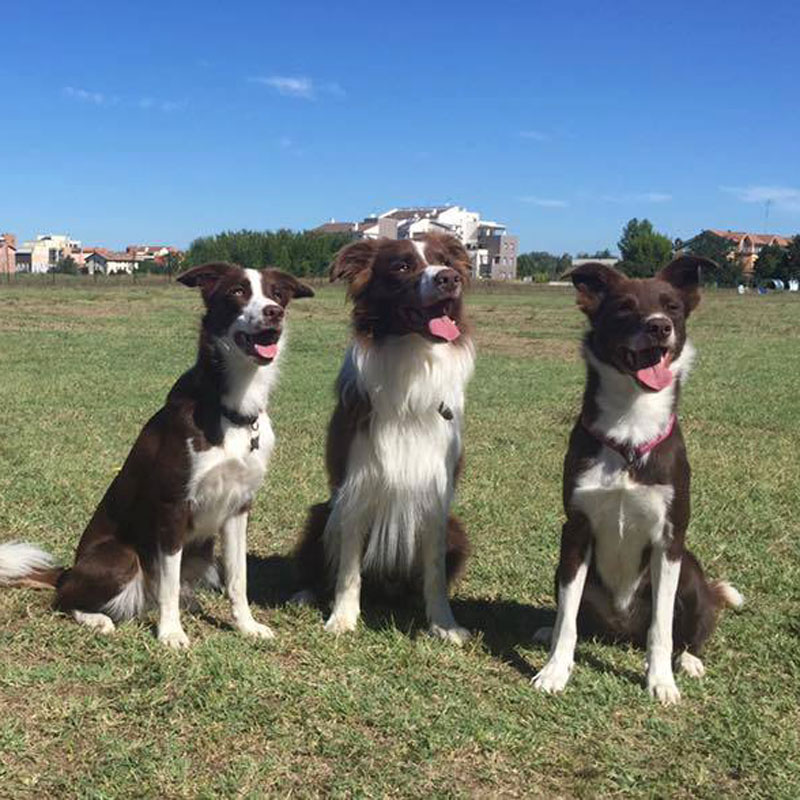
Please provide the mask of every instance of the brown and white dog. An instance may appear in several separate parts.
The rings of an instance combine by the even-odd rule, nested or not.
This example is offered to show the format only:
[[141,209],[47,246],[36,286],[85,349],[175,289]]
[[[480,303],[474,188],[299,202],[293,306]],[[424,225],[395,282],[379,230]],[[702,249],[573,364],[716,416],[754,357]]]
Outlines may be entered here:
[[469,275],[469,257],[460,243],[451,236],[428,235],[419,240],[366,240],[343,247],[331,267],[331,280],[345,279],[353,305],[354,339],[346,353],[337,384],[338,401],[329,426],[326,455],[331,501],[312,508],[297,555],[304,590],[297,598],[308,600],[327,592],[335,581],[335,599],[325,629],[336,634],[354,630],[359,616],[362,574],[385,590],[421,579],[427,616],[433,635],[461,644],[470,633],[456,624],[448,598],[448,581],[460,572],[469,549],[466,534],[450,510],[462,455],[461,431],[466,385],[473,371],[474,349],[464,321],[462,294]]
[[47,554],[25,542],[0,545],[0,585],[29,585],[56,588],[55,609],[71,614],[77,621],[106,634],[114,631],[116,622],[135,617],[154,605],[158,605],[158,639],[173,648],[189,645],[178,615],[182,589],[213,572],[214,537],[221,535],[223,572],[235,626],[244,634],[265,639],[274,636],[270,628],[253,620],[246,593],[246,532],[249,510],[262,479],[275,441],[266,406],[283,348],[282,333],[286,306],[292,298],[313,296],[313,291],[293,277],[273,269],[258,271],[226,263],[211,263],[188,270],[176,279],[183,284],[201,289],[206,311],[202,321],[197,363],[176,382],[161,409],[146,423],[124,464],[103,497],[80,540],[72,569],[57,568]]
[[[702,649],[715,624],[717,611],[724,605],[741,606],[742,596],[726,582],[708,583],[697,560],[683,545],[690,517],[690,469],[676,412],[680,387],[689,370],[694,351],[686,336],[686,319],[699,302],[699,269],[716,265],[704,259],[681,256],[651,279],[633,279],[595,262],[575,268],[569,275],[578,291],[577,303],[591,323],[582,348],[588,374],[581,413],[572,431],[564,469],[563,496],[567,520],[562,529],[560,560],[556,574],[557,614],[549,659],[534,680],[535,687],[546,692],[563,691],[570,675],[578,632],[630,640],[647,646],[647,690],[666,705],[681,699],[673,676],[672,659],[674,651],[684,672],[694,677],[703,676]],[[546,640],[551,629],[542,629],[536,638]]]

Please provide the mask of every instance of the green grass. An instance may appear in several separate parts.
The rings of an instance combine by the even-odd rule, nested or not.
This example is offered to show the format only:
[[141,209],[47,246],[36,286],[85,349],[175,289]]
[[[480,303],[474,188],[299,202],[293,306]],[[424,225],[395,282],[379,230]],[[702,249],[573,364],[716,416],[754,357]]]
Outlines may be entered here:
[[[468,394],[465,472],[456,504],[474,543],[474,556],[453,601],[456,617],[477,635],[462,651],[424,636],[420,609],[367,608],[356,635],[335,639],[324,634],[319,611],[282,606],[292,576],[286,559],[309,505],[325,497],[324,432],[333,401],[332,384],[347,338],[347,310],[340,290],[324,287],[316,298],[291,307],[291,348],[270,407],[278,442],[267,482],[258,497],[250,525],[251,587],[256,615],[278,631],[275,643],[255,644],[229,631],[227,602],[214,594],[203,595],[204,615],[183,615],[193,646],[187,653],[168,652],[154,640],[150,623],[131,623],[104,639],[48,611],[49,594],[18,589],[0,592],[0,797],[28,797],[486,796],[797,797],[800,774],[800,550],[798,464],[800,445],[800,308],[796,297],[708,293],[690,326],[700,357],[683,395],[682,418],[693,469],[693,514],[688,540],[711,576],[729,578],[747,598],[745,611],[726,614],[706,653],[707,678],[698,683],[679,676],[683,704],[666,710],[652,703],[642,686],[643,653],[633,648],[580,643],[573,677],[563,697],[535,695],[529,681],[547,655],[530,641],[536,627],[553,619],[552,580],[561,521],[560,470],[568,431],[578,407],[584,377],[577,344],[584,324],[567,290],[475,291],[469,306],[479,346],[478,369]],[[0,285],[0,537],[38,541],[67,562],[89,516],[143,423],[192,359],[200,299],[176,284],[114,285],[62,279],[61,284]]]

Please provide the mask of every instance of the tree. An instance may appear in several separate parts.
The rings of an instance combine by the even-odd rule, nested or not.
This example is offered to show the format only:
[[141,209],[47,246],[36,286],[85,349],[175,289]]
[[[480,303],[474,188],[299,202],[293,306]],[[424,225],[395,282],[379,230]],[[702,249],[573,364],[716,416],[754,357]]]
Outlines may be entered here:
[[575,257],[579,259],[610,259],[615,258],[611,252],[610,249],[606,248],[605,249],[596,251],[595,253],[579,252]]
[[282,229],[275,231],[257,231],[243,230],[236,232],[223,232],[214,236],[199,238],[192,242],[185,256],[184,267],[194,266],[210,261],[229,261],[247,268],[277,267],[300,276],[317,276],[326,274],[330,263],[338,250],[352,240],[352,234],[322,234],[311,231],[299,232]]
[[800,233],[793,237],[785,251],[785,270],[786,278],[800,278]]
[[57,273],[63,274],[78,275],[78,266],[74,259],[69,255],[59,259],[53,271]]
[[651,222],[647,219],[639,220],[635,218],[629,221],[624,228],[618,245],[622,258],[620,266],[627,275],[634,277],[650,277],[669,262],[672,254],[672,242],[668,237],[655,231]]
[[753,272],[754,276],[758,282],[765,281],[771,279],[783,279],[787,277],[788,265],[787,250],[777,245],[770,244],[764,246],[761,250],[755,263]]
[[[708,231],[704,231],[684,244],[683,248],[686,252],[699,257],[707,258],[715,262],[718,268],[713,275],[705,275],[705,279],[712,279],[722,286],[735,286],[741,283],[743,279],[743,273],[740,260],[735,256],[736,248],[732,241]],[[676,246],[680,248],[680,242],[676,240]]]
[[544,280],[557,278],[571,267],[571,258],[568,253],[559,256],[543,251],[532,251],[532,252],[520,254],[517,260],[517,273],[519,278],[544,276]]

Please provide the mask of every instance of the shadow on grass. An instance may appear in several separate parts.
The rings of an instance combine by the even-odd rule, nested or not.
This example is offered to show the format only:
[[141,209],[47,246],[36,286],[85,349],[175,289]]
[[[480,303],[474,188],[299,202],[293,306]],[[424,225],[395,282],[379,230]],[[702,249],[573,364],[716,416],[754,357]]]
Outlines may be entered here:
[[[508,599],[482,599],[455,596],[450,603],[457,622],[476,635],[481,634],[484,649],[495,658],[513,668],[525,678],[532,679],[546,660],[549,646],[534,642],[534,634],[541,628],[554,626],[556,609],[552,606],[535,606]],[[402,631],[412,639],[427,634],[424,609],[421,602],[421,592],[417,589],[400,592],[395,598],[387,598],[385,593],[377,592],[368,582],[363,585],[362,622],[369,629],[379,631],[392,629]],[[292,557],[284,555],[259,556],[247,554],[248,595],[251,602],[262,607],[275,608],[286,604],[298,589],[296,568]],[[611,664],[580,646],[593,639],[581,637],[576,660],[596,671],[610,673],[634,683],[643,684],[642,675]],[[330,611],[330,601],[317,603],[321,621]],[[520,647],[540,653],[532,658],[518,653]]]
[[291,556],[283,555],[272,555],[268,557],[263,557],[248,553],[247,560],[247,574],[248,596],[250,601],[258,605],[270,608],[278,607],[285,604],[297,589],[297,576],[295,563]]

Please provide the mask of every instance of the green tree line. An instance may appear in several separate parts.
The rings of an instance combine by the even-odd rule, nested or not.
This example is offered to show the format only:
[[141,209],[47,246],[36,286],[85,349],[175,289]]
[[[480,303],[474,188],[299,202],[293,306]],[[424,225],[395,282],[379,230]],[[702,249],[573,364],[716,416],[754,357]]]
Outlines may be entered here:
[[285,229],[275,231],[259,231],[243,230],[236,232],[230,231],[193,240],[185,255],[183,267],[189,267],[212,261],[229,261],[247,268],[275,267],[299,276],[325,276],[335,253],[352,239],[351,234],[320,234],[309,231],[297,232]]

